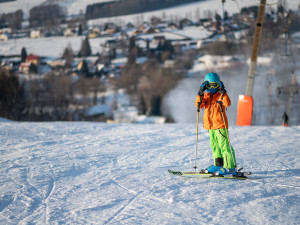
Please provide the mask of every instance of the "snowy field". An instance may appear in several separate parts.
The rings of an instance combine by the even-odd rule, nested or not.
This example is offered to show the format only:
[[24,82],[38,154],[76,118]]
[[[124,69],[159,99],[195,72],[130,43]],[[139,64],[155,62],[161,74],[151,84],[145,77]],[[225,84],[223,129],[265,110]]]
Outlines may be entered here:
[[[33,39],[29,38],[15,39],[8,39],[10,40],[0,42],[0,50],[1,54],[8,55],[15,54],[19,54],[24,46],[28,54],[35,54],[40,56],[51,57],[61,57],[66,47],[70,45],[73,51],[77,53],[80,50],[82,42],[85,38],[85,36],[74,36],[72,37],[57,37],[39,38]],[[92,54],[96,54],[103,51],[103,47],[102,46],[107,40],[112,38],[103,37],[95,38],[89,39],[90,47],[91,45]]]
[[[262,179],[250,180],[228,180],[216,179],[206,180],[185,178],[168,175],[167,169],[189,170],[193,167],[194,159],[196,124],[141,125],[133,124],[113,124],[78,122],[33,123],[23,122],[11,122],[3,120],[0,124],[0,183],[0,224],[163,224],[299,224],[300,218],[299,196],[300,192],[300,160],[299,153],[300,127],[257,127],[231,127],[230,132],[232,145],[235,149],[239,166],[243,166],[245,170],[254,172],[252,177]],[[198,153],[198,167],[203,168],[212,163],[208,133],[201,128],[199,136]]]

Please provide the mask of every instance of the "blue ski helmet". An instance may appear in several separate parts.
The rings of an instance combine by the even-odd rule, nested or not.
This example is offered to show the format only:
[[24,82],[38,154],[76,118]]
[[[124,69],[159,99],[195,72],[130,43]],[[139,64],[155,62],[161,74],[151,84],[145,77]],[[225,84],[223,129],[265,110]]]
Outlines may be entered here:
[[220,80],[220,78],[218,74],[213,72],[209,72],[211,73],[207,73],[205,77],[205,81],[212,82],[219,82]]
[[[205,77],[205,81],[212,82],[220,82],[220,78],[218,74],[213,72],[209,72],[211,73],[207,73]],[[217,92],[218,90],[218,88],[214,88],[212,89],[207,89],[207,91],[213,94]]]

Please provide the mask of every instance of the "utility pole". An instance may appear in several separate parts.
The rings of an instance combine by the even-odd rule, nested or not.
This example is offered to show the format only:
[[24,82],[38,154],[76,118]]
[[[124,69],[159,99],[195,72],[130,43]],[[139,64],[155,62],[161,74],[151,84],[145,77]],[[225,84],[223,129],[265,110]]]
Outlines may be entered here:
[[225,40],[226,40],[225,33],[225,25],[224,21],[225,17],[224,6],[225,0],[222,0],[222,26],[223,30],[222,39]]
[[[284,0],[284,15],[285,19],[284,34],[284,47],[285,51],[284,56],[288,56],[292,55],[288,52],[288,27],[290,23],[290,17],[289,12],[287,15],[286,12],[286,1]],[[290,50],[291,52],[291,49]]]
[[255,72],[259,47],[260,40],[264,15],[266,0],[261,0],[258,14],[255,32],[254,36],[254,40],[252,50],[250,65],[249,64],[248,78],[246,88],[245,95],[250,96],[252,96],[253,89],[254,83]]
[[260,3],[257,20],[256,23],[256,27],[254,36],[254,40],[252,48],[251,59],[249,67],[248,76],[246,87],[245,95],[240,95],[239,98],[238,104],[237,121],[237,125],[242,126],[244,126],[251,125],[252,121],[253,103],[253,99],[252,97],[254,82],[256,66],[260,40],[263,22],[264,18],[264,14],[265,10],[266,0],[261,0]]

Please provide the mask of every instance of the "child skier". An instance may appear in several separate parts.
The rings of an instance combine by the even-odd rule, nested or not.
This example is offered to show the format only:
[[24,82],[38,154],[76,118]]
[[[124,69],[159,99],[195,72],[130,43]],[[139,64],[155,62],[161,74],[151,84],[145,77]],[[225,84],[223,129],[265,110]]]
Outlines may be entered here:
[[[201,85],[198,94],[196,98],[195,104],[197,108],[205,108],[203,118],[203,125],[204,129],[208,130],[210,138],[210,148],[211,146],[214,162],[214,164],[203,170],[200,172],[209,173],[213,173],[221,176],[230,174],[235,175],[237,174],[236,167],[236,162],[235,153],[229,142],[228,131],[228,122],[227,117],[225,111],[225,107],[229,107],[231,103],[230,99],[225,90],[224,85],[220,80],[220,78],[218,74],[212,72],[205,75],[205,81]],[[221,113],[221,108],[222,107],[222,112]],[[203,92],[208,91],[205,93]]]

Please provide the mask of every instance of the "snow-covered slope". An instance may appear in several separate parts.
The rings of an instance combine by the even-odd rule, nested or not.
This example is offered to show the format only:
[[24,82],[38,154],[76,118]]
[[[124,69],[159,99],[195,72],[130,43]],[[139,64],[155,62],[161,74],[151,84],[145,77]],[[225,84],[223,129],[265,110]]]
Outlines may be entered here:
[[[191,124],[187,125],[170,124],[160,125],[114,124],[71,122],[39,123],[0,122],[0,224],[207,224],[299,224],[300,168],[299,146],[300,134],[300,127],[230,127],[231,141],[236,153],[239,166],[253,172],[252,177],[261,178],[256,180],[212,180],[190,179],[172,176],[167,173],[167,169],[178,169],[191,170],[194,162],[195,138],[196,125]],[[202,168],[212,163],[208,133],[200,128],[198,150],[198,166]]]

